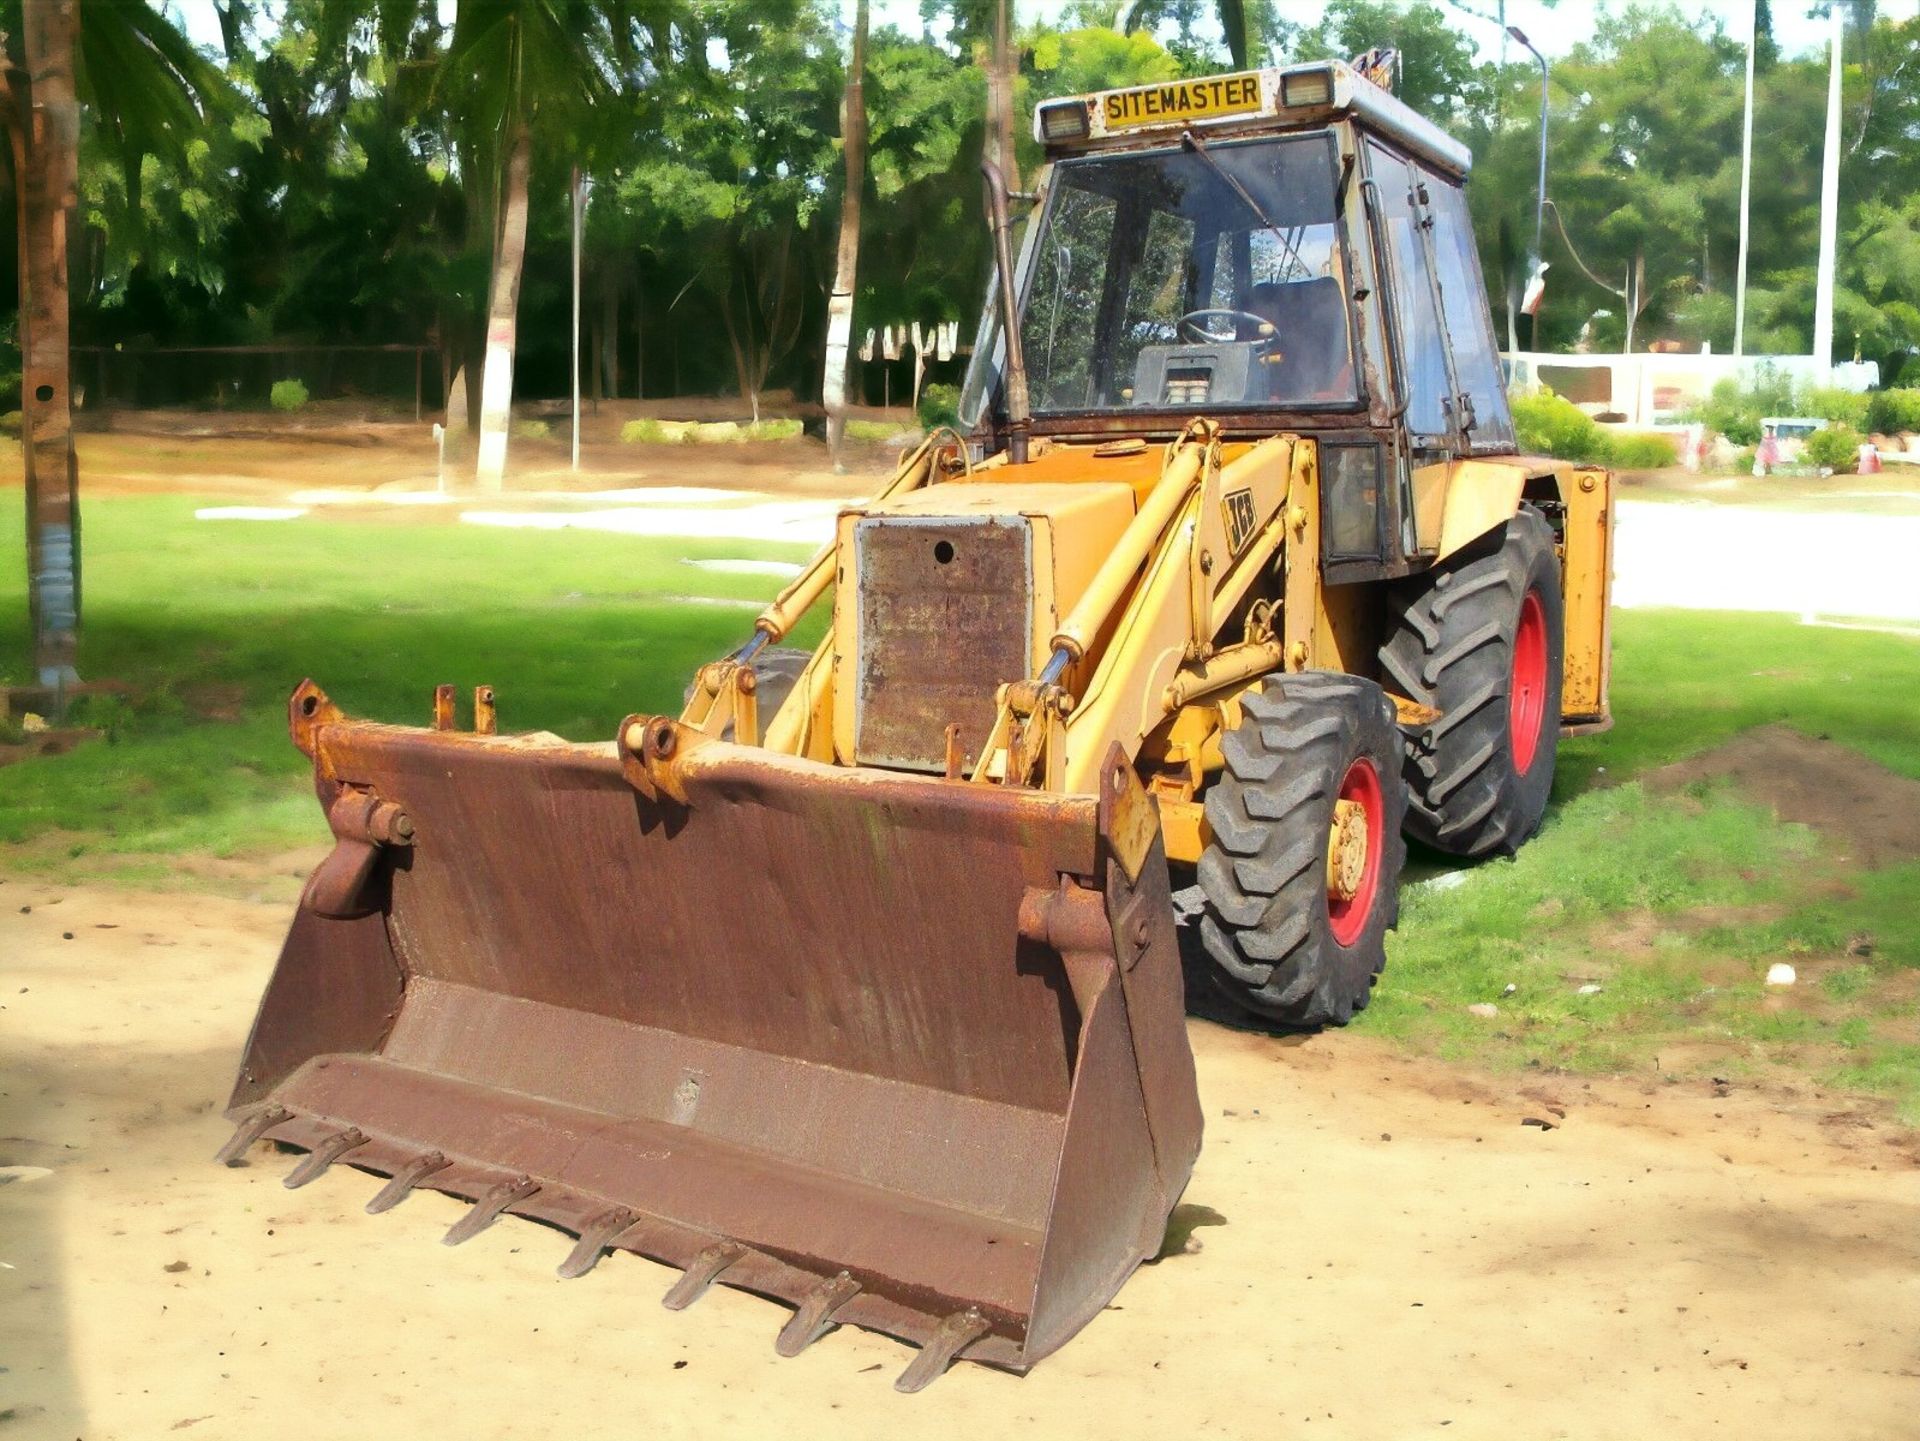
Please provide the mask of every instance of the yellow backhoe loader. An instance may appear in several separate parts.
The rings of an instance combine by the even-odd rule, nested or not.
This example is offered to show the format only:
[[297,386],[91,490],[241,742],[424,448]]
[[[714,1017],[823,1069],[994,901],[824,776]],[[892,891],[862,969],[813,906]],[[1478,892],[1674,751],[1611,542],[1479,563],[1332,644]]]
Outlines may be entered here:
[[[498,734],[488,688],[464,731],[442,686],[431,730],[351,720],[309,681],[290,706],[336,845],[308,884],[230,1098],[232,1161],[264,1139],[306,1149],[289,1186],[343,1163],[390,1177],[367,1209],[385,1210],[422,1185],[472,1200],[449,1244],[513,1211],[576,1234],[563,1276],[621,1248],[682,1268],[666,1304],[681,1308],[717,1279],[791,1304],[777,1349],[790,1355],[843,1322],[921,1343],[899,1387],[917,1390],[958,1356],[1021,1371],[1074,1335],[1159,1246],[1202,1136],[1169,877],[1199,886],[1206,973],[1235,1004],[1292,1026],[1345,1022],[1369,998],[1394,918],[1405,834],[1460,857],[1512,852],[1542,823],[1560,734],[1607,724],[1611,480],[1604,471],[1518,455],[1463,192],[1468,154],[1352,67],[1320,62],[1047,102],[1034,121],[1049,158],[1017,247],[998,175],[987,175],[997,274],[963,402],[966,432],[932,435],[763,614],[740,651],[701,670],[681,717],[632,715],[608,744]],[[832,607],[827,638],[798,656],[778,647],[812,607]]]

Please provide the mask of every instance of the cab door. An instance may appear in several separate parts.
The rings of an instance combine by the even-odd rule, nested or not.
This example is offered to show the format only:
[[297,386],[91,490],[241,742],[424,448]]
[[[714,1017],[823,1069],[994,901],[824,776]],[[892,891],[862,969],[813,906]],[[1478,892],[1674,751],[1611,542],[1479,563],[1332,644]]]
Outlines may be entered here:
[[1403,426],[1393,463],[1399,559],[1409,560],[1426,553],[1415,523],[1414,474],[1480,453],[1511,453],[1514,437],[1487,299],[1481,279],[1464,192],[1459,181],[1370,137],[1365,141],[1365,188],[1392,333],[1392,375]]

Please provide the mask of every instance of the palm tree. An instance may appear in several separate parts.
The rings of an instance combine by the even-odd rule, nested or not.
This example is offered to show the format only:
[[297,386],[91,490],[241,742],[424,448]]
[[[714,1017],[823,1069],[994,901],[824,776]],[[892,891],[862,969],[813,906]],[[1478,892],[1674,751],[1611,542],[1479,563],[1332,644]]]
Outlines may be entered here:
[[70,213],[76,202],[80,124],[82,105],[120,150],[135,214],[142,157],[151,152],[180,154],[201,123],[200,102],[223,91],[224,80],[162,15],[141,0],[37,0],[7,0],[0,8],[0,107],[10,143],[18,232],[24,471],[27,507],[29,598],[35,675],[39,685],[60,691],[75,681],[81,592],[78,474],[71,423],[67,241]]
[[[464,151],[490,170],[492,202],[492,258],[488,294],[476,481],[482,489],[499,490],[503,483],[510,425],[517,310],[527,235],[529,177],[535,129],[578,138],[587,111],[604,98],[615,38],[608,12],[627,8],[588,0],[459,0],[454,31],[442,72],[474,140]],[[484,177],[467,176],[470,195]]]
[[845,421],[848,357],[860,238],[862,195],[865,177],[867,122],[863,85],[869,18],[869,0],[858,0],[850,65],[844,91],[842,117],[842,142],[844,182],[835,279],[829,301],[829,319],[823,387],[830,453],[837,469],[841,466]]

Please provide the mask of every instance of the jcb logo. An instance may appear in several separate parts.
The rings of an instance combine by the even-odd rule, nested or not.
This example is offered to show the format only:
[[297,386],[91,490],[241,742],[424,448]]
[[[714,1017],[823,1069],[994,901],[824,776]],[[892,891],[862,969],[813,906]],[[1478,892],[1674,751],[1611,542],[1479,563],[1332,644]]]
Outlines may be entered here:
[[1245,549],[1253,534],[1256,518],[1254,501],[1250,489],[1241,489],[1226,494],[1223,501],[1224,515],[1230,552],[1235,558]]

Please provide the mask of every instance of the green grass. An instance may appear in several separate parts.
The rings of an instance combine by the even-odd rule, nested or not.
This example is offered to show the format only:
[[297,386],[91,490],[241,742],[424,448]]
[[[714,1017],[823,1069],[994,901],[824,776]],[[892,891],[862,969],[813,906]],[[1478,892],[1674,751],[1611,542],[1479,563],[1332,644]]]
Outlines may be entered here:
[[[461,524],[195,521],[193,499],[171,497],[100,500],[86,510],[84,675],[130,682],[137,699],[82,702],[76,719],[108,726],[110,742],[0,768],[0,858],[31,861],[21,844],[52,831],[75,833],[64,849],[129,853],[265,851],[323,835],[300,756],[285,737],[285,696],[303,676],[313,676],[351,715],[425,723],[435,683],[497,685],[503,726],[603,740],[631,710],[678,710],[687,677],[750,634],[749,606],[687,604],[689,594],[742,602],[770,597],[778,578],[706,572],[682,563],[682,557],[804,559],[796,546],[507,530]],[[25,679],[24,579],[17,561],[0,570],[0,677]],[[0,492],[0,555],[21,556],[19,492]],[[238,711],[236,721],[204,720],[208,708]]]
[[1576,794],[1594,782],[1603,766],[1615,779],[1698,752],[1756,725],[1780,721],[1855,748],[1902,774],[1920,779],[1920,726],[1914,722],[1913,695],[1920,676],[1920,642],[1902,636],[1801,626],[1789,619],[1728,613],[1628,611],[1615,614],[1613,667],[1616,728],[1604,736],[1576,739],[1562,746],[1556,797]]
[[868,442],[891,442],[902,436],[912,434],[914,427],[910,424],[904,424],[888,421],[876,421],[860,419],[849,419],[845,426],[845,435],[850,440]]
[[[1385,979],[1356,1027],[1419,1051],[1486,1065],[1644,1072],[1688,1047],[1716,1074],[1794,1077],[1890,1098],[1905,1118],[1920,1124],[1920,863],[1838,872],[1813,832],[1781,823],[1720,786],[1658,795],[1635,778],[1759,723],[1783,722],[1854,748],[1919,779],[1920,641],[1895,635],[1804,628],[1782,618],[1626,611],[1615,620],[1614,732],[1565,744],[1547,828],[1518,858],[1463,868],[1429,853],[1415,856]],[[747,635],[752,609],[688,600],[764,601],[779,580],[698,570],[682,558],[804,558],[796,547],[497,529],[431,521],[195,522],[190,498],[96,500],[87,510],[85,675],[129,682],[133,696],[85,701],[81,717],[109,735],[61,756],[0,767],[0,865],[166,882],[177,855],[257,856],[325,839],[303,760],[285,738],[284,697],[311,674],[352,715],[425,724],[435,682],[497,685],[504,726],[603,740],[629,711],[675,711],[691,671]],[[16,490],[0,493],[0,584],[0,678],[24,679],[21,508]],[[1761,980],[1773,960],[1794,962],[1803,982],[1770,994]],[[1466,1011],[1484,1000],[1501,1008],[1491,1021]]]

